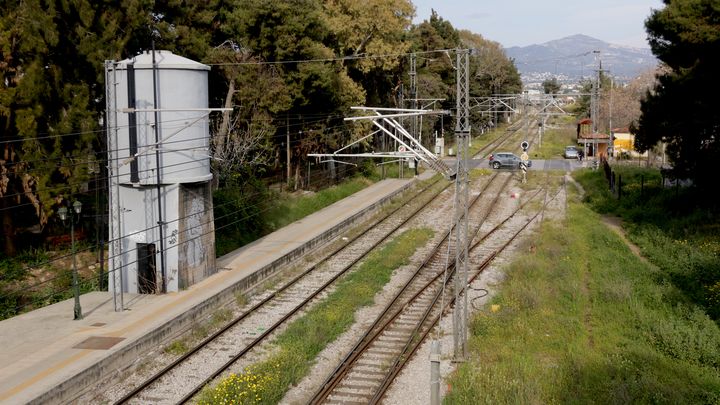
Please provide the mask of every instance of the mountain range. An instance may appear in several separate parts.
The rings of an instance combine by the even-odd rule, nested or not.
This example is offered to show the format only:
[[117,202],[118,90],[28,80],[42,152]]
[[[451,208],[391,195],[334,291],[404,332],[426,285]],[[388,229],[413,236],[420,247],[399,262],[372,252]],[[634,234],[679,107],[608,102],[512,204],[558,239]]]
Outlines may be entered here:
[[649,48],[638,48],[611,44],[585,35],[578,34],[548,42],[521,47],[510,47],[505,49],[507,55],[515,60],[516,65],[525,83],[556,77],[562,82],[574,82],[594,75],[600,64],[607,74],[620,79],[629,80],[645,70],[654,68],[658,62],[651,52]]

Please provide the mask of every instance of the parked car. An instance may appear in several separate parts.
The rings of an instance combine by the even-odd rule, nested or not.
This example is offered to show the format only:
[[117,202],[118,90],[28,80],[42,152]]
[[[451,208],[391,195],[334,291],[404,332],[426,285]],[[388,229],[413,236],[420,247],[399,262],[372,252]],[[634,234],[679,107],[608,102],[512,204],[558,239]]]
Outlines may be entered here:
[[[492,168],[497,169],[504,167],[508,167],[514,169],[519,169],[521,160],[518,156],[512,153],[506,152],[497,152],[490,155],[489,158],[489,164]],[[528,160],[528,167],[532,167],[532,161]]]
[[565,159],[577,159],[578,157],[578,150],[576,146],[566,146],[564,154]]

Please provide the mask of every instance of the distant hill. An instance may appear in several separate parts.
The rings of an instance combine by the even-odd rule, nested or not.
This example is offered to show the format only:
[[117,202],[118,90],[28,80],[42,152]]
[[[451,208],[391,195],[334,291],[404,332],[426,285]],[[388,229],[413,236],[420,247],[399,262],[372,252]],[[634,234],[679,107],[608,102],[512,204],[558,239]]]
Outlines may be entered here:
[[628,79],[635,77],[642,71],[653,68],[657,65],[657,60],[652,54],[649,48],[636,48],[611,44],[585,35],[578,34],[549,42],[521,47],[512,47],[504,49],[508,56],[514,59],[517,67],[523,77],[524,82],[532,82],[555,76],[564,81],[576,81],[583,77],[591,76],[597,67],[594,51],[599,51],[603,69],[608,69],[612,76]]

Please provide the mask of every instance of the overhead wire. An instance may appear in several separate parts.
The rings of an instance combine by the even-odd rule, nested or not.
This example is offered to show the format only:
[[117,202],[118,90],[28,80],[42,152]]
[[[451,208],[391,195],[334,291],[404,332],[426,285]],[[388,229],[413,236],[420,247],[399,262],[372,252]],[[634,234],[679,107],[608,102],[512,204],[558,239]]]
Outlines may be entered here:
[[437,53],[453,52],[457,49],[436,49],[438,50],[417,51],[400,53],[378,54],[374,55],[364,54],[352,55],[341,57],[306,59],[291,60],[269,61],[257,61],[235,62],[213,63],[208,63],[205,65],[214,66],[231,66],[254,65],[279,65],[290,64],[311,63],[326,62],[347,61],[368,59],[399,58],[412,55],[410,54],[423,55]]
[[[397,57],[409,55],[411,53],[400,53],[396,54],[376,55],[361,55],[335,58],[315,59],[288,61],[260,62],[250,62],[232,63],[237,65],[260,64],[274,64],[297,63],[323,62],[332,61],[339,61],[363,59],[383,58],[388,57]],[[103,128],[97,130],[83,131],[61,134],[56,134],[30,138],[21,138],[10,140],[0,141],[0,144],[23,142],[31,140],[40,140],[53,139],[61,137],[83,135],[100,133],[104,133],[108,130]],[[227,223],[215,228],[213,231],[233,225],[238,222],[259,214],[273,207],[266,207],[265,209]],[[315,115],[304,114],[297,117],[300,122],[292,125],[306,126],[310,123],[305,121],[303,117],[311,117]],[[446,49],[442,50],[437,50],[414,52],[416,54],[428,54],[433,53],[455,51],[452,49]],[[348,126],[350,124],[345,124],[339,126],[320,129],[321,130],[314,129],[304,132],[322,132],[329,129]],[[109,153],[111,150],[93,152],[95,155]],[[182,241],[184,243],[206,235],[208,233],[204,233],[186,241]],[[198,226],[203,226],[210,223],[207,222],[183,231],[186,232]],[[145,232],[156,227],[153,226],[137,232]],[[318,175],[324,178],[328,177],[328,173],[322,173]],[[52,260],[54,261],[62,259],[70,256],[66,255]],[[58,187],[62,188],[71,187],[70,183]],[[287,136],[287,134],[279,134],[272,137],[280,137]],[[30,269],[42,266],[37,264],[27,268]],[[305,139],[296,139],[291,142],[301,142]],[[87,180],[73,185],[87,184]],[[187,118],[167,121],[180,121],[187,120]],[[88,162],[78,162],[77,165],[84,165]],[[286,119],[286,126],[289,126],[288,122],[290,114]],[[217,66],[224,65],[233,65],[231,64],[212,64]],[[108,188],[107,185],[93,190]],[[282,128],[282,122],[278,122],[278,127]],[[67,157],[61,157],[57,160],[67,159]],[[213,218],[213,223],[217,220],[222,218]],[[230,213],[224,216],[230,216],[236,213]],[[185,139],[178,142],[186,142],[189,140]],[[297,134],[302,134],[304,131],[298,131]],[[130,236],[125,234],[121,239]],[[329,117],[332,115],[316,115]],[[28,160],[21,163],[31,163]],[[87,250],[94,248],[94,246],[90,246]],[[49,282],[51,280],[45,280],[43,283]],[[106,243],[115,243],[112,240]],[[197,215],[200,213],[194,213],[190,215]],[[175,245],[168,248],[167,250],[178,245]],[[198,161],[193,161],[189,163],[195,163]],[[14,162],[13,165],[21,162]],[[188,164],[187,161],[181,164]],[[117,149],[118,152],[122,149]],[[168,238],[173,236],[168,235]],[[98,176],[94,178],[97,180]],[[117,176],[123,176],[119,174]],[[17,194],[11,196],[20,195]]]
[[[304,131],[299,131],[290,135],[307,135],[298,139],[297,136],[291,140],[290,144],[298,144],[318,133],[323,133],[327,131],[351,126],[351,124],[344,124],[320,129],[315,129]],[[75,186],[87,184],[90,181],[80,181],[73,183],[67,183],[53,187],[46,187],[41,190],[56,190],[68,188]],[[164,151],[160,150],[160,154],[168,154],[186,151],[202,149],[200,145],[191,147]],[[167,145],[173,143],[185,143],[194,140],[203,140],[208,138],[203,137],[201,138],[194,138],[172,141],[162,144]],[[163,166],[163,168],[189,164],[195,164],[202,159],[192,160],[192,161],[173,164]],[[110,176],[102,176],[107,179],[126,177],[130,175],[127,173],[120,173]],[[10,207],[0,208],[0,211],[11,209],[18,207],[33,205],[33,203],[27,203],[14,205]],[[123,156],[106,160],[107,162],[118,161],[127,161],[131,158]],[[70,168],[89,164],[89,162],[77,162],[73,165],[63,166],[65,168]],[[13,197],[26,195],[26,192],[17,192],[13,194],[8,194],[0,197]],[[175,174],[187,170],[194,170],[195,167],[183,170],[171,172],[164,172],[164,175]],[[155,168],[152,167],[144,170],[139,170],[138,173],[154,172]],[[13,172],[13,174],[32,173],[31,169],[26,171],[19,171]],[[286,134],[275,136],[279,138],[287,136]],[[121,148],[117,151],[126,150],[129,148]],[[209,154],[207,158],[212,158]],[[95,189],[89,190],[87,191],[94,191]]]
[[[215,230],[222,229],[261,214],[274,208],[273,206],[268,206],[263,209],[246,216],[237,219],[233,221],[214,228]],[[199,227],[200,228],[223,219],[234,215],[240,211],[235,211],[219,217],[214,217],[212,221],[208,221],[184,230],[183,232],[189,232]],[[156,229],[155,225],[125,235],[117,239],[108,240],[103,244],[108,245],[112,243],[121,241],[126,238],[149,231]],[[27,271],[70,257],[73,254],[66,254],[51,259],[47,261],[29,266],[23,269]],[[206,210],[190,214],[164,223],[165,225],[173,223],[193,216],[205,214],[211,211],[211,208]],[[33,289],[62,277],[63,276],[60,275],[44,280],[39,283],[28,286],[23,286],[23,289]],[[93,245],[75,252],[76,254],[96,248],[98,245]],[[5,294],[0,294],[0,299],[4,298],[19,291],[11,291]],[[317,176],[322,179],[332,175],[328,173],[319,173]],[[122,253],[105,258],[109,261],[121,255]],[[261,195],[262,193],[258,192],[248,197],[245,201],[253,196]],[[244,208],[256,208],[260,204],[256,204]],[[172,237],[172,234],[162,239],[169,241]],[[222,205],[237,203],[237,201],[231,201]],[[183,244],[197,238],[193,238],[182,242]],[[136,262],[125,263],[121,268],[128,265]],[[150,242],[160,243],[159,239]],[[206,235],[206,233],[197,236],[200,237]],[[216,205],[213,210],[220,207]],[[171,246],[164,251],[171,249]]]

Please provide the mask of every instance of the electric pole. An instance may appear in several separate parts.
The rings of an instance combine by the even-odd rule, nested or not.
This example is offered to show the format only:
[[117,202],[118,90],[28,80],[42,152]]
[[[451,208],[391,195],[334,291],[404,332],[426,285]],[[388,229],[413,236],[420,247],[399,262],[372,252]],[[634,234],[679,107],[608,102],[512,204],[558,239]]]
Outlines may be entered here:
[[290,188],[291,170],[291,157],[290,142],[289,119],[289,114],[286,118],[286,159],[287,187]]
[[457,169],[455,181],[455,204],[456,258],[454,290],[455,304],[453,313],[454,345],[454,361],[464,361],[467,356],[467,321],[468,317],[466,288],[468,281],[467,265],[468,255],[468,199],[469,194],[468,157],[468,146],[470,135],[469,110],[469,49],[457,49],[457,91],[456,100],[457,114],[455,131],[457,152]]
[[597,69],[597,73],[594,81],[593,82],[593,86],[591,98],[591,110],[592,132],[594,134],[598,132],[598,124],[597,124],[599,116],[599,95],[601,83],[601,74],[602,68],[601,61],[599,58],[600,51],[592,51],[595,55],[596,63],[598,63],[599,68]]
[[[410,90],[411,104],[410,108],[414,110],[418,108],[417,95],[417,85],[416,58],[416,54],[411,52],[410,59],[410,69],[409,73],[410,79]],[[416,115],[412,117],[412,130],[411,134],[418,139],[418,116]]]

